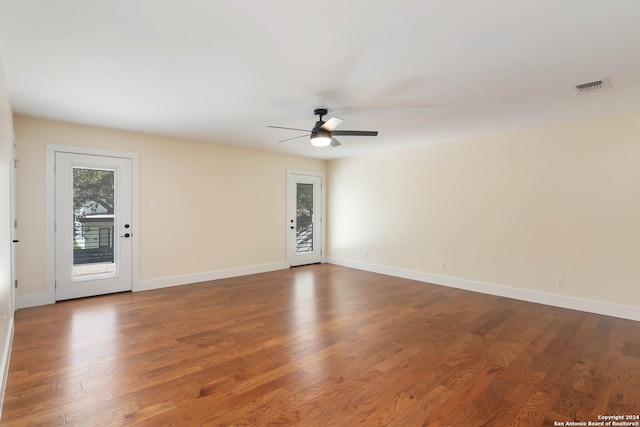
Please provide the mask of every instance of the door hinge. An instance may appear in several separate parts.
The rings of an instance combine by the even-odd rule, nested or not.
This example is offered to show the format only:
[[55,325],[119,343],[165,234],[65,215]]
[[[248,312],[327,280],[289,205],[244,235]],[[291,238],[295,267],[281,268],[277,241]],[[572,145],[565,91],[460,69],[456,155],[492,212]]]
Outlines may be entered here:
[[18,281],[16,278],[14,282],[14,287],[17,288],[18,288]]
[[14,159],[14,167],[16,170],[18,165],[19,159]]
[[14,228],[18,228],[18,224],[17,220],[14,220]]
[[57,289],[57,281],[54,281],[54,289]]

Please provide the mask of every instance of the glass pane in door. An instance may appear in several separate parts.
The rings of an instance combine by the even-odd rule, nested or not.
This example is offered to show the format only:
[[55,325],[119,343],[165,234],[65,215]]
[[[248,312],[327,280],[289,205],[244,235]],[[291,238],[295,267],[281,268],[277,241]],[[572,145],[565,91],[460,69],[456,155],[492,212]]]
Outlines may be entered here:
[[115,274],[114,243],[114,211],[115,189],[115,171],[74,167],[73,174],[73,257],[72,278],[77,279],[83,279],[98,275],[102,276]]
[[314,248],[313,235],[313,205],[314,199],[313,188],[313,184],[297,183],[296,196],[296,253],[306,253],[313,252]]

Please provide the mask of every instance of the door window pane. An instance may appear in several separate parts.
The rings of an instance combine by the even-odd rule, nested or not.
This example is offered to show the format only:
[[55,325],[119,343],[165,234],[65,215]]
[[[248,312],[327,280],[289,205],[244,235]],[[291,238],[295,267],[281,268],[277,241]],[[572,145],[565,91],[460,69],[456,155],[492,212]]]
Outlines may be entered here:
[[297,183],[296,200],[296,253],[308,253],[314,251],[313,232],[313,184]]
[[114,249],[114,218],[115,170],[109,170],[82,168],[73,168],[73,218],[74,222],[73,233],[73,261],[72,276],[76,278],[85,278],[92,275],[115,274]]

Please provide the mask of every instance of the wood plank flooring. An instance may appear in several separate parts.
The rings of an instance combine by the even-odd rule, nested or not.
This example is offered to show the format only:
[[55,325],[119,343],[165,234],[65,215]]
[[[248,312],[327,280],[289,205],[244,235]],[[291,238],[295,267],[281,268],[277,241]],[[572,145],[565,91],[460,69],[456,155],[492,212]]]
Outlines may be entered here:
[[53,305],[19,310],[16,315],[14,340],[1,426],[113,425],[172,426],[270,425],[331,426],[481,426],[553,425],[568,421],[598,421],[598,415],[636,415],[640,413],[640,323],[474,293],[325,264],[139,293],[127,293],[64,302]]

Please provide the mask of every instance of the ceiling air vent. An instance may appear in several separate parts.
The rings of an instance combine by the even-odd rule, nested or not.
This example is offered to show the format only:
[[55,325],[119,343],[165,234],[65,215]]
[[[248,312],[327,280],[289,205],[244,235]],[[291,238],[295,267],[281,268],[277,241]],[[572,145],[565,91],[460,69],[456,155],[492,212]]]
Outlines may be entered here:
[[575,89],[578,94],[586,94],[591,93],[598,92],[610,89],[612,87],[610,82],[608,78],[603,78],[603,79],[586,83],[576,85]]

